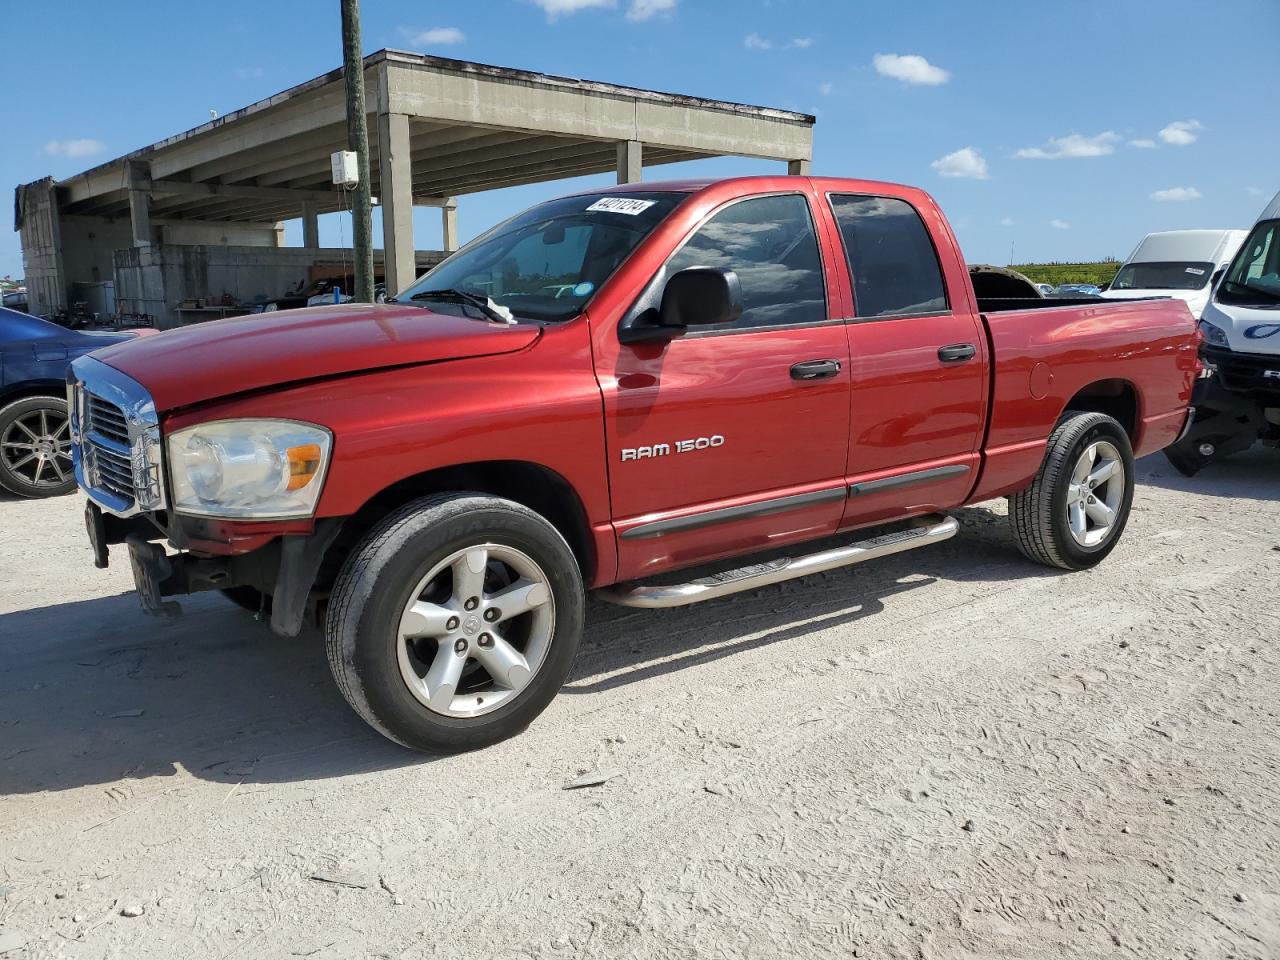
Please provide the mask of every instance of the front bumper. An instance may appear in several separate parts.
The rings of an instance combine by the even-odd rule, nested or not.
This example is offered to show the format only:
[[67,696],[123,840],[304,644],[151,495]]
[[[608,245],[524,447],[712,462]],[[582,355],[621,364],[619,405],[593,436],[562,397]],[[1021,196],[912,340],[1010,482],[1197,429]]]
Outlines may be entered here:
[[162,517],[145,513],[122,518],[106,512],[92,499],[85,504],[86,527],[98,568],[109,565],[111,546],[127,545],[136,588],[144,613],[172,619],[181,613],[180,603],[165,598],[247,585],[272,596],[270,628],[281,636],[297,636],[310,611],[318,610],[318,600],[312,592],[327,551],[343,528],[343,519],[331,518],[313,522],[311,534],[273,535],[254,549],[230,555],[200,555],[184,550],[170,555],[164,548],[163,541],[183,545],[161,524]]

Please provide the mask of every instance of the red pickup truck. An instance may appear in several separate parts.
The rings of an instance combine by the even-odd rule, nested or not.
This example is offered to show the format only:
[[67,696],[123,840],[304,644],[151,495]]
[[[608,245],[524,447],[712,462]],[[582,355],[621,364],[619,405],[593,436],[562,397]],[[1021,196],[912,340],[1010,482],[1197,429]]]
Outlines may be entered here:
[[[384,305],[340,305],[229,319],[110,348],[76,362],[69,377],[77,478],[89,497],[86,516],[98,566],[106,566],[110,544],[127,543],[142,604],[151,612],[175,613],[174,595],[214,589],[267,616],[276,632],[295,635],[308,619],[322,625],[334,676],[353,709],[388,738],[417,749],[454,750],[484,745],[520,731],[550,703],[568,673],[582,632],[587,588],[625,605],[664,607],[706,600],[944,540],[958,529],[944,510],[1008,495],[1015,544],[1032,560],[1071,570],[1096,565],[1120,539],[1133,498],[1134,458],[1166,447],[1183,431],[1198,365],[1195,325],[1184,302],[978,301],[950,225],[926,192],[893,184],[817,177],[755,177],[712,182],[645,183],[579,194],[540,204],[485,233]],[[673,583],[672,571],[768,550],[775,558]],[[879,529],[809,553],[793,545],[871,526]]]

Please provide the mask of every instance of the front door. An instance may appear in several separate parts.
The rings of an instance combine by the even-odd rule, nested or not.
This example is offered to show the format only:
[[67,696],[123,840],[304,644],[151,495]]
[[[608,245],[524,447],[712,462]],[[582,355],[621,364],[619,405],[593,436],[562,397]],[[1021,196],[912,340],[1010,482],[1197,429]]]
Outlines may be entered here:
[[761,550],[833,531],[842,516],[849,427],[848,342],[836,308],[830,307],[820,243],[807,195],[789,192],[745,198],[725,204],[701,223],[666,264],[665,277],[689,266],[715,266],[738,272],[746,310],[729,328],[691,332],[666,344],[616,345],[617,355],[597,358],[597,374],[604,394],[612,507],[619,547],[619,579],[632,579],[715,558]]

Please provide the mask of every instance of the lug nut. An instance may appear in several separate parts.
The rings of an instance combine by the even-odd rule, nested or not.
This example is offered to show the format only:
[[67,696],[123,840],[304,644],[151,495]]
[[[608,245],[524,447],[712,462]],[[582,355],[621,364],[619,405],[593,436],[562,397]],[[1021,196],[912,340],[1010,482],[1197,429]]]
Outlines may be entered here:
[[496,608],[489,608],[484,613],[484,619],[489,622],[495,622],[500,618],[501,612]]
[[492,645],[493,641],[491,635],[487,633],[482,633],[478,638],[478,642],[481,647],[486,648]]
[[466,639],[459,638],[455,643],[454,648],[456,653],[460,654],[465,653],[468,648],[468,643]]
[[459,618],[455,616],[448,619],[446,625],[446,629],[449,631],[453,631],[457,629],[460,624]]
[[464,607],[467,611],[475,610],[479,604],[479,599],[474,597],[465,600]]

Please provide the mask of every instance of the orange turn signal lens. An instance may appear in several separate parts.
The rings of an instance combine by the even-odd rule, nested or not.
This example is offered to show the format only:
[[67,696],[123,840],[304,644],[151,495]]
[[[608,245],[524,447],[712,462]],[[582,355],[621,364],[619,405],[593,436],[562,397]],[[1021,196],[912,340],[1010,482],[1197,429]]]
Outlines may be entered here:
[[317,444],[306,444],[288,448],[286,453],[289,466],[290,477],[287,488],[290,492],[303,488],[318,474],[321,464],[321,447]]

